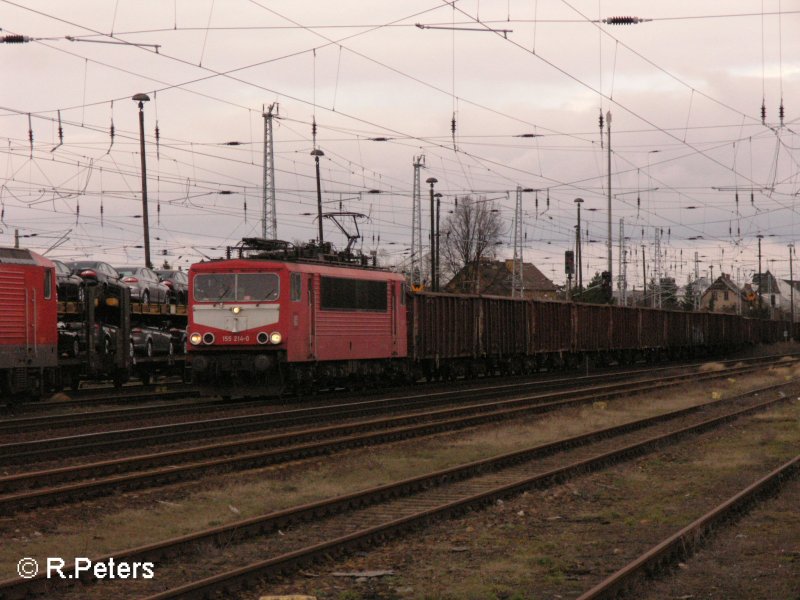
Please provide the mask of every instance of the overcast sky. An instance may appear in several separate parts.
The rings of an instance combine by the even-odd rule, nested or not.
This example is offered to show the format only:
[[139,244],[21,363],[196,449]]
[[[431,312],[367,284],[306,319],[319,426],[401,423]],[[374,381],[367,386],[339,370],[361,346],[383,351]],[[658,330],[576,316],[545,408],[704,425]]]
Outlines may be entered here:
[[[798,240],[800,69],[800,4],[778,0],[712,2],[704,0],[653,3],[610,1],[424,0],[358,2],[209,0],[0,1],[0,35],[30,36],[30,43],[0,45],[0,157],[1,243],[11,245],[18,229],[24,245],[63,259],[99,258],[115,264],[143,263],[138,109],[131,96],[146,92],[152,100],[144,105],[152,259],[184,266],[262,231],[263,107],[277,102],[274,139],[279,239],[311,240],[317,233],[312,121],[317,122],[324,210],[365,213],[360,248],[379,251],[387,262],[400,265],[409,257],[414,159],[423,155],[423,224],[428,224],[428,176],[437,178],[444,216],[460,196],[479,196],[494,201],[507,229],[499,255],[511,257],[516,186],[541,190],[523,194],[525,257],[558,283],[563,282],[563,252],[574,245],[575,197],[583,197],[584,277],[606,268],[608,140],[601,141],[598,116],[611,111],[611,181],[615,276],[619,274],[619,220],[624,218],[629,286],[641,286],[643,244],[649,277],[653,269],[656,232],[661,232],[662,271],[684,284],[698,252],[701,274],[727,272],[742,280],[757,268],[757,235],[763,235],[763,266],[788,278],[788,244]],[[633,25],[609,25],[598,21],[621,15],[653,20]],[[346,241],[332,222],[325,220],[325,237],[342,248]]]

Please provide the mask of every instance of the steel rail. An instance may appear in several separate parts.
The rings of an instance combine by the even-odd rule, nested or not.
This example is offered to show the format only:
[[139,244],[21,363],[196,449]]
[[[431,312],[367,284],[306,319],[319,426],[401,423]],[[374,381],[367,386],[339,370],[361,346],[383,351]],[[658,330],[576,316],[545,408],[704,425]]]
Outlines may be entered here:
[[759,499],[768,495],[790,478],[796,476],[800,470],[800,454],[755,482],[650,549],[580,596],[577,600],[606,600],[620,598],[631,591],[649,573],[663,571],[666,567],[690,556],[693,552],[719,525],[732,520],[731,517],[746,510]]
[[[0,514],[7,514],[30,507],[82,499],[92,496],[203,477],[212,472],[247,469],[320,455],[366,445],[371,445],[435,434],[507,419],[520,415],[574,406],[621,394],[653,390],[653,384],[634,384],[606,386],[601,394],[595,390],[569,399],[544,402],[540,396],[486,403],[465,407],[437,410],[405,416],[366,421],[340,426],[328,426],[297,432],[171,451],[69,467],[17,474],[0,478]],[[83,478],[79,483],[57,486],[53,484]],[[151,469],[126,475],[118,474],[133,469]],[[682,409],[688,412],[700,410],[703,405]],[[564,396],[566,391],[548,396]],[[764,390],[752,390],[746,396]],[[422,419],[429,421],[421,424],[416,422]],[[25,491],[10,493],[20,489]]]
[[[388,406],[393,411],[408,409],[413,403],[415,409],[448,403],[467,402],[503,394],[521,393],[520,389],[526,390],[536,384],[527,383],[521,388],[517,383],[466,390],[421,394],[399,398],[386,398],[364,402],[352,402],[331,406],[292,409],[284,411],[234,416],[83,434],[4,444],[0,445],[0,466],[26,463],[109,451],[126,450],[137,447],[197,440],[208,440],[211,435],[217,437],[255,432],[279,427],[300,426],[307,423],[317,423],[321,417],[329,420],[361,417],[371,414],[385,412]],[[624,388],[630,383],[622,382],[528,397],[545,401],[556,397],[595,390],[599,393]],[[686,374],[678,374],[634,381],[648,390],[685,383]],[[748,365],[723,371],[694,374],[695,380],[710,379],[744,374],[757,369],[762,365]]]
[[[736,419],[764,410],[789,399],[784,396],[769,400],[682,428],[675,431],[655,436],[504,485],[400,519],[390,521],[382,525],[276,557],[159,594],[148,600],[184,597],[203,597],[215,590],[229,591],[238,584],[252,578],[278,573],[348,549],[423,525],[430,519],[459,513],[521,492],[532,487],[541,488],[641,455],[687,436],[709,430]],[[312,521],[391,499],[412,494],[488,472],[498,470],[618,434],[632,424],[624,424],[454,467],[334,498],[282,510],[160,542],[113,553],[97,558],[92,562],[107,562],[109,558],[119,561],[157,560],[186,552],[203,544],[227,545],[255,536],[273,532],[296,523]],[[31,593],[51,591],[52,582],[41,575],[29,580],[12,579],[0,582],[0,598],[22,598]]]

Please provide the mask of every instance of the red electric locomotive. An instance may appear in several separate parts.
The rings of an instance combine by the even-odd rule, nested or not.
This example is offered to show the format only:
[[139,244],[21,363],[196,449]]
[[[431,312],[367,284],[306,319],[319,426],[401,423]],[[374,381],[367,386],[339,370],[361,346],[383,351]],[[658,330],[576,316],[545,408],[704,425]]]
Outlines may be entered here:
[[343,384],[351,381],[368,382],[402,374],[407,353],[406,311],[403,275],[356,263],[334,262],[284,243],[246,238],[241,246],[229,249],[228,258],[195,264],[189,271],[190,291],[187,335],[189,360],[194,382],[224,396],[274,393],[289,388],[301,390]]
[[8,398],[25,394],[38,395],[42,390],[57,383],[58,369],[57,294],[56,290],[55,265],[47,259],[29,250],[16,248],[0,248],[0,395]]

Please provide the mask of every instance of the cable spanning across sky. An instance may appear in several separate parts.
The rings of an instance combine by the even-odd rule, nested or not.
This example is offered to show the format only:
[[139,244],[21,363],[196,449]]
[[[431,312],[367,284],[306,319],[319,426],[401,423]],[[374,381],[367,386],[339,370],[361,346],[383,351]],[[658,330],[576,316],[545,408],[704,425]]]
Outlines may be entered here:
[[[518,186],[542,191],[524,196],[521,225],[524,257],[558,282],[563,282],[563,253],[574,243],[575,197],[583,197],[584,263],[588,275],[603,268],[607,188],[606,151],[597,127],[597,111],[614,113],[611,182],[615,219],[625,219],[626,248],[659,246],[671,275],[685,282],[697,251],[704,270],[745,275],[755,269],[755,236],[762,233],[767,263],[788,274],[786,244],[795,242],[800,169],[795,98],[800,97],[800,41],[780,33],[798,28],[800,14],[767,0],[758,14],[744,1],[726,5],[723,15],[712,2],[681,2],[644,8],[619,1],[501,2],[422,0],[371,3],[368,15],[361,2],[276,4],[245,0],[224,3],[79,0],[66,8],[40,0],[3,2],[2,36],[25,36],[27,43],[0,44],[6,84],[0,90],[0,241],[11,244],[17,231],[30,246],[67,258],[102,254],[123,262],[142,261],[139,141],[133,94],[146,93],[153,99],[144,108],[150,213],[155,258],[184,266],[260,230],[263,106],[281,103],[273,131],[278,233],[292,242],[316,235],[312,121],[316,121],[324,205],[369,215],[360,244],[402,269],[406,265],[411,241],[412,161],[426,155],[426,174],[437,177],[444,215],[464,195],[491,197],[509,232],[500,256],[513,254],[514,191]],[[623,27],[608,24],[615,16],[639,14],[641,22]],[[629,269],[634,284],[642,269]],[[347,243],[331,230],[333,243]]]

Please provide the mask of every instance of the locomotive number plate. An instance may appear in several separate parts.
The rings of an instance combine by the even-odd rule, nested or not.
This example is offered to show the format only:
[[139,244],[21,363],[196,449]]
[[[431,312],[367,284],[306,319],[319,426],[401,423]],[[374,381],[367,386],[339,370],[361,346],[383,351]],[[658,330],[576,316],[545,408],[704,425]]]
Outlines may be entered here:
[[226,341],[227,343],[236,342],[250,342],[250,335],[226,335],[221,337],[224,344]]

